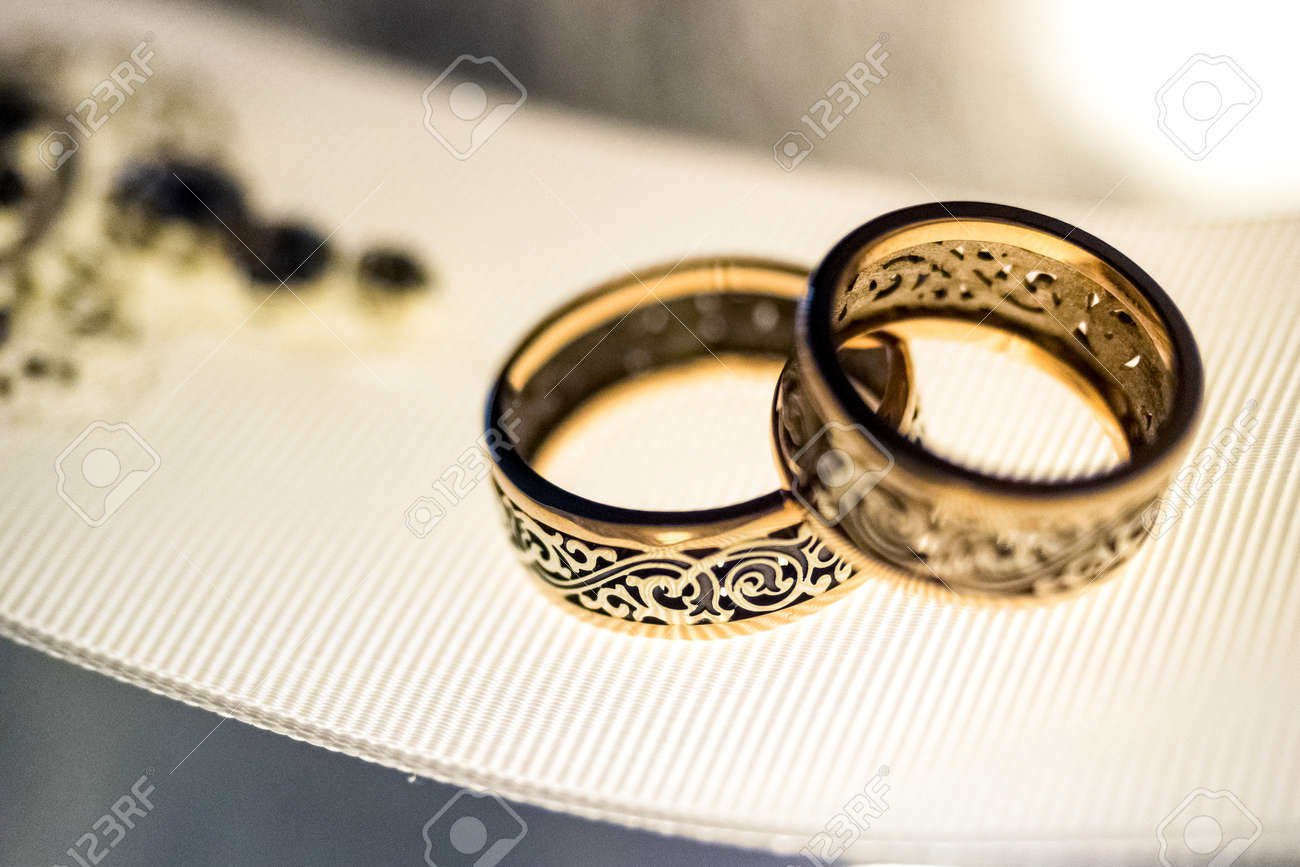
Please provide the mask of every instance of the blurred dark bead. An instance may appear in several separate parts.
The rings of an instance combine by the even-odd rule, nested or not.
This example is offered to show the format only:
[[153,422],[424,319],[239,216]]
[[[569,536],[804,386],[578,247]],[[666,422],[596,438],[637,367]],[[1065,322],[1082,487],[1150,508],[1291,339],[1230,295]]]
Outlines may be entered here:
[[306,282],[318,276],[329,264],[331,251],[323,236],[308,227],[297,224],[276,224],[259,230],[243,239],[247,246],[232,238],[232,250],[249,279],[255,283],[265,285]]
[[0,207],[12,206],[22,200],[26,193],[26,185],[21,175],[14,169],[8,166],[0,168]]
[[10,334],[11,324],[11,310],[7,308],[0,308],[0,345],[3,345],[7,340]]
[[168,161],[159,163],[129,165],[116,180],[113,196],[118,202],[139,207],[159,218],[181,220],[201,227],[218,227],[224,223],[231,231],[240,232],[246,224],[246,206],[243,191],[235,180],[220,170],[212,167],[181,162]]
[[387,248],[380,248],[365,253],[360,260],[359,269],[359,277],[365,283],[379,289],[394,292],[402,292],[423,287],[426,283],[426,274],[421,265],[410,255],[399,250]]
[[25,375],[32,378],[39,378],[44,376],[50,372],[50,366],[49,361],[43,357],[34,355],[29,357],[26,361],[23,368]]
[[39,107],[34,97],[25,89],[13,82],[0,82],[0,136],[8,136],[31,126],[39,112]]

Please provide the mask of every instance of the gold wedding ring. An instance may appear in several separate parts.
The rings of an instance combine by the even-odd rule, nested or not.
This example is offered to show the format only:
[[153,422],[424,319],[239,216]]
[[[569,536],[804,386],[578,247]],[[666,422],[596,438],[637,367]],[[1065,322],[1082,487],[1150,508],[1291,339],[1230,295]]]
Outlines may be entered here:
[[[1021,209],[985,203],[953,202],[911,207],[874,219],[839,241],[812,275],[809,294],[799,306],[795,355],[781,377],[776,404],[776,440],[789,486],[818,518],[817,532],[839,554],[860,567],[877,562],[959,592],[1001,596],[1052,595],[1090,585],[1128,559],[1147,536],[1144,521],[1186,453],[1199,418],[1203,387],[1200,354],[1182,315],[1151,277],[1125,256],[1098,239],[1061,221]],[[842,367],[841,352],[883,327],[902,338],[934,335],[958,339],[997,331],[1006,350],[1029,360],[1070,385],[1109,423],[1124,462],[1108,472],[1064,481],[1030,481],[981,473],[938,456],[867,405]]]
[[[662,635],[709,637],[747,632],[813,610],[854,581],[853,568],[823,544],[802,505],[783,489],[730,506],[682,511],[632,509],[598,503],[556,486],[531,466],[549,436],[594,394],[639,374],[728,354],[782,361],[790,354],[796,303],[807,286],[808,271],[782,262],[742,258],[702,258],[660,267],[601,285],[554,313],[527,335],[505,366],[489,398],[486,423],[495,485],[512,541],[547,594],[597,622]],[[848,360],[861,397],[895,425],[905,427],[911,413],[910,368],[904,346],[886,335]]]

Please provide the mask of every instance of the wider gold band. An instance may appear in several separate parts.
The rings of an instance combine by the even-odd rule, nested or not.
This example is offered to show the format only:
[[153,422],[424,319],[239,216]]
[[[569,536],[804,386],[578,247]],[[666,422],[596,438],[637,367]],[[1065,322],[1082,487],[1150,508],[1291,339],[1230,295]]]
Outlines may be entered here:
[[[545,480],[530,464],[555,427],[598,391],[637,374],[728,353],[783,361],[790,353],[796,302],[807,286],[807,271],[791,264],[757,259],[711,258],[686,261],[601,285],[553,314],[527,336],[505,366],[488,402],[487,424],[494,479],[512,540],[548,595],[606,625],[634,626],[636,632],[689,637],[728,635],[778,623],[813,609],[853,581],[853,569],[816,537],[805,509],[784,490],[726,507],[685,511],[654,511],[610,506],[582,498]],[[854,354],[849,363],[863,390],[879,397],[878,410],[899,425],[909,418],[911,394],[905,348],[886,336],[874,347]]]
[[[1057,220],[1017,208],[956,201],[909,208],[873,220],[840,241],[813,274],[809,295],[799,308],[795,357],[782,376],[777,399],[777,441],[789,484],[820,519],[819,532],[837,552],[859,565],[876,561],[960,592],[997,595],[1052,594],[1089,585],[1127,559],[1145,538],[1144,515],[1167,485],[1190,444],[1201,406],[1202,374],[1198,350],[1184,319],[1158,285],[1133,262],[1098,239]],[[1073,386],[1110,423],[1126,463],[1100,475],[1063,482],[1023,481],[982,474],[948,461],[906,437],[862,401],[842,368],[841,353],[863,335],[885,326],[898,335],[966,338],[993,329],[1007,350],[1022,355]]]

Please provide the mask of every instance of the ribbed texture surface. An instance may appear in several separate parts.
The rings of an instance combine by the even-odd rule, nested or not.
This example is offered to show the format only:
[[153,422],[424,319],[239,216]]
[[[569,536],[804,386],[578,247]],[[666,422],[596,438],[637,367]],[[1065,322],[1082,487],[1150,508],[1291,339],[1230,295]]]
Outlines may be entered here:
[[[698,252],[745,251],[810,261],[851,226],[896,205],[929,197],[921,188],[779,167],[691,143],[621,131],[529,104],[469,163],[453,162],[420,127],[422,81],[314,55],[276,33],[176,26],[173,11],[145,15],[171,56],[210,63],[245,132],[241,161],[277,207],[310,203],[324,222],[341,218],[388,178],[337,235],[352,245],[399,225],[438,260],[443,280],[434,334],[401,357],[359,349],[368,369],[342,350],[329,365],[278,348],[261,314],[196,370],[195,363],[225,335],[217,330],[196,354],[157,357],[159,386],[106,419],[130,421],[162,457],[162,467],[102,529],[90,530],[54,495],[52,461],[88,419],[4,433],[0,521],[0,633],[171,696],[374,761],[586,815],[713,839],[796,850],[886,763],[891,769],[890,809],[850,851],[856,857],[1038,862],[1106,857],[1154,860],[1156,826],[1193,787],[1229,788],[1260,817],[1266,833],[1251,853],[1295,854],[1300,836],[1298,565],[1300,298],[1294,285],[1300,221],[1182,227],[1101,206],[1086,224],[1149,268],[1182,308],[1200,342],[1209,376],[1202,445],[1256,399],[1259,441],[1180,522],[1103,588],[1067,603],[1023,611],[934,604],[870,582],[818,616],[735,641],[677,643],[622,637],[580,623],[536,594],[505,541],[487,486],[481,485],[424,540],[407,533],[401,513],[477,436],[483,394],[509,347],[537,316],[573,292],[623,269]],[[1061,410],[990,418],[970,370],[964,387],[936,388],[950,431],[969,424],[972,451],[1004,442],[1036,472],[1097,458],[1090,427]],[[775,477],[764,455],[695,467],[682,455],[681,494],[716,503],[721,478],[734,490],[759,491]],[[755,412],[751,388],[692,403],[692,430]],[[672,420],[650,412],[643,426],[619,426],[629,462]],[[1022,203],[1081,220],[1093,203]]]

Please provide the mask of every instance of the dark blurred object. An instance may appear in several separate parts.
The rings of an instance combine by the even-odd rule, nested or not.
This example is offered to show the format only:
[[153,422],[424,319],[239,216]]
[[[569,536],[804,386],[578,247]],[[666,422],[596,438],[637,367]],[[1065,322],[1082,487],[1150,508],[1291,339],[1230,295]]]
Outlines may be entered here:
[[7,166],[0,166],[0,207],[12,206],[22,200],[26,192],[26,185],[20,173],[14,168]]
[[205,228],[224,226],[237,230],[247,225],[248,217],[244,192],[232,176],[215,167],[181,161],[163,161],[155,163],[129,165],[116,180],[113,193],[115,201],[129,207],[138,207],[149,217],[161,219],[175,219]]
[[233,241],[233,252],[248,278],[255,284],[304,283],[320,275],[331,261],[331,250],[325,238],[306,225],[293,223],[280,223],[256,230],[244,239],[244,243]]
[[68,359],[58,358],[50,358],[39,354],[35,354],[28,357],[23,366],[23,375],[33,379],[40,379],[50,376],[65,384],[75,381],[77,373],[76,365]]
[[395,248],[384,247],[367,251],[362,257],[359,264],[358,275],[363,286],[384,292],[403,293],[423,288],[427,285],[427,277],[424,269],[412,255]]
[[39,112],[39,107],[33,95],[24,87],[16,82],[0,81],[0,137],[10,136],[32,125]]
[[[28,249],[48,228],[62,207],[72,186],[78,162],[76,157],[77,143],[66,134],[52,132],[60,122],[31,85],[19,79],[0,80],[0,264]],[[0,63],[10,62],[0,56]]]

